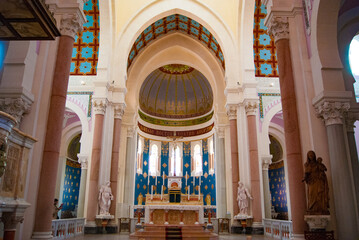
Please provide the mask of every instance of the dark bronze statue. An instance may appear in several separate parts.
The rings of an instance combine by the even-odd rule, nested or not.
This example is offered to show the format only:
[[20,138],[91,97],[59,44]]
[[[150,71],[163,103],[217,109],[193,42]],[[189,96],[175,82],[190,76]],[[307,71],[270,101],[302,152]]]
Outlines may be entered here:
[[307,210],[307,214],[314,215],[329,215],[329,188],[326,173],[327,169],[322,162],[322,158],[317,159],[314,151],[309,151],[307,154],[307,161],[304,166],[305,168],[305,175],[303,181],[305,181],[307,185],[307,197],[308,201]]

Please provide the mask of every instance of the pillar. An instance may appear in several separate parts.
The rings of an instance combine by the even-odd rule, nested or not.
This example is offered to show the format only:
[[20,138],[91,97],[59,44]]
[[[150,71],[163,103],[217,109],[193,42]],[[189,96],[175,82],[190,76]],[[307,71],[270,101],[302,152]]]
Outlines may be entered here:
[[113,196],[113,200],[109,210],[110,214],[115,216],[116,212],[117,199],[118,175],[119,154],[120,146],[120,141],[121,127],[122,117],[124,113],[125,104],[115,104],[114,107],[114,114],[115,120],[114,118],[113,140],[112,149],[111,168],[110,179],[111,183],[111,187]]
[[238,191],[239,171],[238,152],[237,119],[237,105],[233,104],[234,105],[228,105],[227,108],[227,114],[229,118],[230,124],[230,129],[231,149],[231,153],[232,175],[232,182],[233,202],[233,217],[239,213],[238,201],[237,200]]
[[268,155],[270,156],[262,156],[262,168],[263,184],[264,206],[265,218],[267,219],[271,219],[271,205],[272,207],[271,201],[271,197],[269,181],[269,176],[268,174],[269,166],[271,163],[272,155]]
[[358,117],[358,113],[355,114],[350,112],[347,117],[346,120],[346,124],[347,136],[350,154],[351,164],[352,173],[354,182],[356,200],[356,204],[358,211],[359,209],[359,162],[357,149],[356,144],[354,129],[354,125],[359,116]]
[[296,98],[294,79],[292,67],[291,53],[289,45],[289,25],[287,17],[281,17],[270,15],[270,19],[268,19],[268,29],[270,34],[274,36],[277,55],[280,85],[281,98],[283,114],[286,150],[287,154],[288,176],[288,180],[290,192],[291,213],[293,225],[293,231],[294,235],[302,236],[306,228],[306,224],[304,221],[304,217],[306,210],[306,205],[305,186],[302,181],[304,172],[303,171],[303,162],[299,127],[298,118]]
[[22,223],[24,219],[23,212],[20,214],[15,213],[17,212],[3,212],[1,217],[1,221],[2,221],[4,225],[4,229],[3,238],[5,240],[14,240],[15,238],[16,230],[18,223]]
[[132,159],[135,159],[135,155],[134,155],[136,151],[135,148],[136,141],[135,135],[135,131],[134,127],[128,127],[127,130],[127,136],[126,153],[126,157],[125,184],[124,193],[125,191],[124,197],[125,201],[124,202],[126,207],[128,207],[128,217],[132,216],[133,211],[131,211],[131,207],[134,203],[134,182],[135,178],[134,177],[136,173],[135,172],[135,161]]
[[88,159],[88,155],[86,154],[78,154],[78,161],[81,165],[81,173],[80,186],[79,193],[78,208],[77,217],[79,218],[83,218],[84,216],[84,205],[85,201],[86,183],[87,179]]
[[225,132],[225,127],[218,127],[216,137],[216,142],[215,140],[216,145],[215,147],[216,151],[215,164],[216,176],[224,176],[222,177],[218,177],[216,178],[217,186],[217,218],[225,218],[226,216],[227,211],[226,188],[226,180],[225,175],[226,177],[225,164],[225,146],[224,142]]
[[258,155],[257,129],[256,123],[257,117],[256,119],[256,114],[258,107],[257,101],[248,101],[245,103],[245,107],[247,118],[248,133],[249,153],[250,160],[251,186],[251,194],[253,198],[252,203],[253,228],[263,228],[262,219],[262,207],[261,203],[260,180],[260,173]]
[[107,103],[107,99],[101,99],[93,99],[93,109],[95,116],[92,151],[91,158],[90,175],[89,190],[88,194],[87,215],[87,226],[94,226],[94,222],[97,214],[98,206],[98,197],[99,189],[98,184],[100,169],[101,152],[103,135],[104,117],[106,109]]
[[62,35],[59,40],[53,79],[48,117],[42,157],[41,171],[39,181],[39,187],[37,197],[37,206],[35,214],[35,221],[32,239],[52,239],[52,224],[53,204],[55,192],[58,165],[62,131],[62,127],[64,115],[67,91],[74,39],[76,34],[82,27],[83,19],[81,22],[77,10],[74,14],[67,13],[61,20],[60,29]]
[[343,123],[343,113],[347,112],[350,106],[348,99],[344,99],[336,98],[335,100],[324,97],[315,104],[317,115],[324,120],[326,128],[329,151],[334,197],[335,211],[338,239],[342,239],[355,240],[359,234],[358,229],[356,213],[355,199],[353,190],[355,189],[352,182],[349,163],[349,152],[347,152],[346,139]]

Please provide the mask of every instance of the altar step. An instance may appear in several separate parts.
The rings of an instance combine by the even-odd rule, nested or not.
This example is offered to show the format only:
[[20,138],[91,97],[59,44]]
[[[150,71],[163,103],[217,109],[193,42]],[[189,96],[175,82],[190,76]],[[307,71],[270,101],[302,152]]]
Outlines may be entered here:
[[177,239],[190,240],[218,240],[218,235],[209,231],[202,226],[204,225],[163,225],[145,224],[144,228],[130,235],[130,239],[153,240],[158,240],[169,239],[173,240]]
[[166,239],[177,240],[182,240],[182,231],[181,227],[167,227],[166,230]]

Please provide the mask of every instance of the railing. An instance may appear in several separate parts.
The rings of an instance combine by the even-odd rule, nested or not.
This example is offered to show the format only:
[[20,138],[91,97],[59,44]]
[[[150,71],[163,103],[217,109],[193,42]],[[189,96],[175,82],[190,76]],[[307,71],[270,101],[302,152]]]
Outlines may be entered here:
[[67,219],[64,219],[52,220],[52,231],[53,239],[65,239],[80,235],[85,233],[84,232],[85,218],[72,218]]
[[290,221],[279,220],[269,219],[264,219],[264,224],[265,236],[273,238],[273,239],[290,240],[292,235],[292,222]]

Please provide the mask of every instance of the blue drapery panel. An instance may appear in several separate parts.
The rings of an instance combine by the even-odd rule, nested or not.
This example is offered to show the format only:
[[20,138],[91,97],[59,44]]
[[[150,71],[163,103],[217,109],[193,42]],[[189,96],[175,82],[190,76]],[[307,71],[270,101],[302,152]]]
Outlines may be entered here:
[[287,203],[286,187],[285,176],[284,163],[282,160],[281,162],[275,163],[270,165],[268,173],[269,175],[269,181],[271,196],[272,206],[276,207],[275,208],[275,211],[279,213],[284,213],[288,212]]
[[[150,177],[149,186],[148,183],[148,174],[149,152],[150,139],[144,139],[143,164],[142,174],[136,173],[135,182],[135,195],[134,204],[138,206],[138,200],[141,199],[144,206],[146,194],[151,193],[151,187],[153,184],[154,188],[153,193],[156,193],[155,188],[156,182],[154,177]],[[201,194],[203,194],[203,199],[204,205],[207,205],[208,197],[210,200],[212,205],[216,205],[216,191],[215,174],[209,174],[208,139],[204,139],[202,140],[203,170],[203,174],[201,177]],[[190,194],[198,194],[199,178],[191,176],[191,142],[178,143],[183,145],[183,153],[182,170],[183,174],[182,181],[182,187],[181,191],[183,195],[189,193],[186,187],[190,186]],[[160,176],[157,177],[157,194],[161,194],[161,187],[163,183],[162,177],[164,172],[166,177],[165,182],[164,194],[168,194],[168,190],[167,188],[168,182],[167,178],[169,171],[169,162],[170,158],[169,153],[169,142],[161,142],[161,147]],[[185,177],[186,173],[190,176],[187,182],[187,186]]]
[[63,211],[74,211],[75,207],[78,203],[79,190],[80,186],[81,172],[81,165],[78,163],[68,160],[66,160],[65,176],[64,180],[63,201]]
[[216,205],[216,191],[215,174],[209,174],[209,166],[208,145],[208,139],[204,139],[203,141],[202,139],[202,145],[203,153],[202,151],[203,157],[203,175],[201,178],[201,192],[203,196],[204,205],[208,205],[207,204],[206,198],[210,198],[211,204],[212,205]]
[[143,159],[142,158],[143,165],[142,174],[136,173],[135,182],[135,197],[134,202],[135,200],[135,205],[138,205],[138,200],[142,198],[142,205],[145,205],[145,200],[147,192],[148,194],[149,189],[147,185],[148,181],[148,173],[149,153],[149,139],[144,139]]

